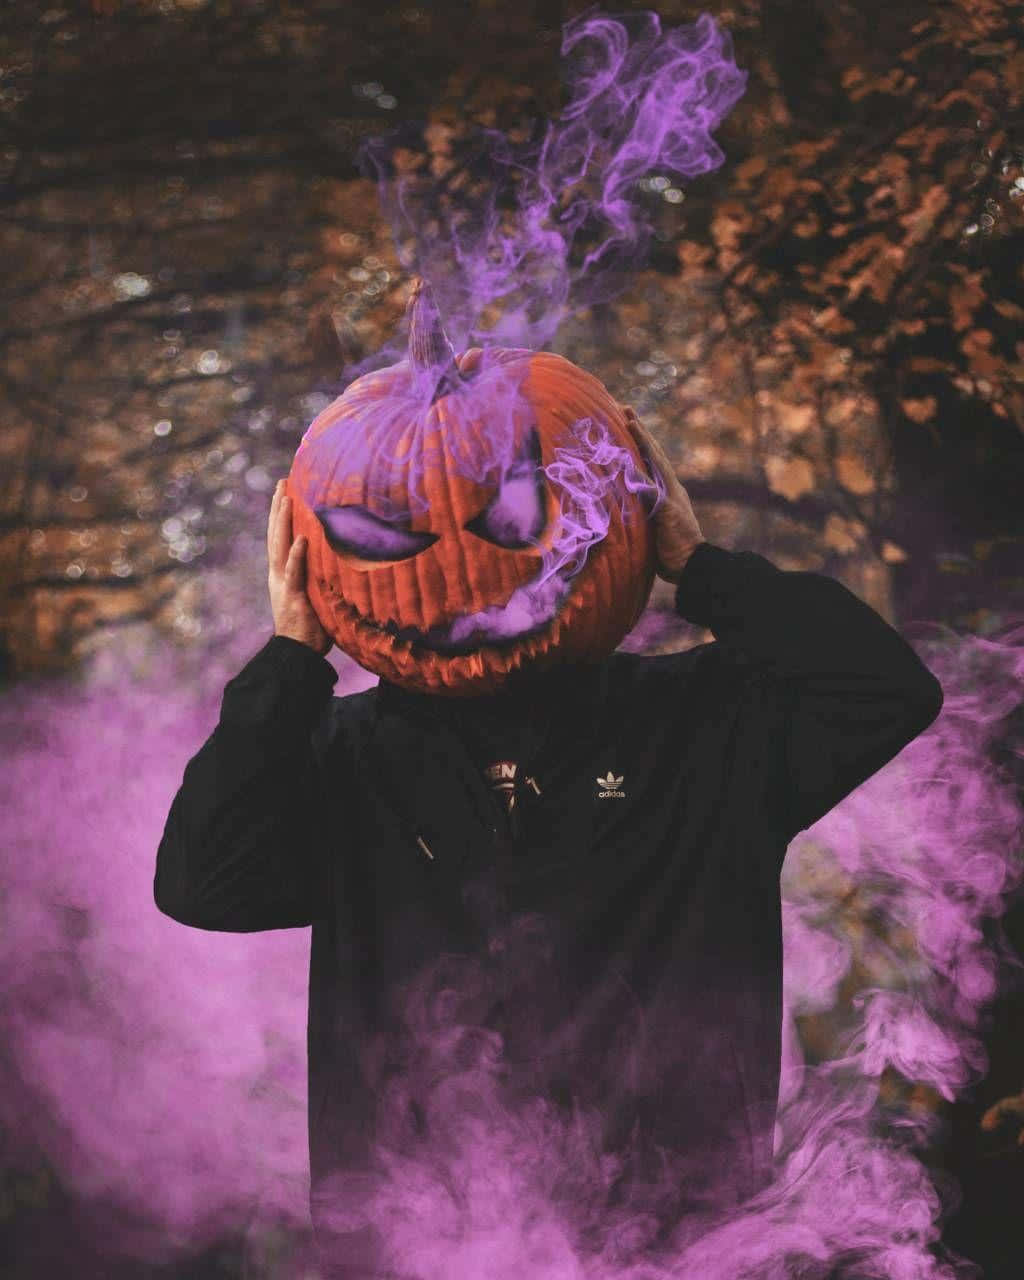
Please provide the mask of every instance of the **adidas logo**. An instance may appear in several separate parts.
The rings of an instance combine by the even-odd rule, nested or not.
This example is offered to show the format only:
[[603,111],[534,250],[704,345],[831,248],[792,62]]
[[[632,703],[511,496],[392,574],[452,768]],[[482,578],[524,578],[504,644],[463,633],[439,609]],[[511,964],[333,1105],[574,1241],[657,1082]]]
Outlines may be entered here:
[[598,798],[625,798],[625,792],[619,789],[624,779],[623,775],[615,776],[610,769],[605,777],[597,776],[596,781],[599,789],[597,793]]

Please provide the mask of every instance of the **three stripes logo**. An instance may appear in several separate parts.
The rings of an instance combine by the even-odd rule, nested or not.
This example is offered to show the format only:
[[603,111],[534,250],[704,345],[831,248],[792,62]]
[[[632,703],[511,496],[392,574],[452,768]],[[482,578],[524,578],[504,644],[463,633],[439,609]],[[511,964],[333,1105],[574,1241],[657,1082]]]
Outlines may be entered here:
[[625,798],[625,792],[620,789],[624,779],[623,775],[616,776],[610,769],[605,777],[597,776],[596,781],[598,787],[597,798],[603,799],[612,798]]

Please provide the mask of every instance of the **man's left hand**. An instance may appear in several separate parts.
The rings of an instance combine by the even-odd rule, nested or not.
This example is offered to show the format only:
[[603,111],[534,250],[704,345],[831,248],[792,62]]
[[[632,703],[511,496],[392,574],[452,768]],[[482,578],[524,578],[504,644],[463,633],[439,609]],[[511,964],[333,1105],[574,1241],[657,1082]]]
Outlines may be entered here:
[[661,501],[653,508],[651,517],[654,523],[658,575],[670,583],[677,584],[694,547],[705,541],[688,495],[660,444],[642,424],[631,406],[621,406],[640,453],[645,460],[652,477],[660,476]]

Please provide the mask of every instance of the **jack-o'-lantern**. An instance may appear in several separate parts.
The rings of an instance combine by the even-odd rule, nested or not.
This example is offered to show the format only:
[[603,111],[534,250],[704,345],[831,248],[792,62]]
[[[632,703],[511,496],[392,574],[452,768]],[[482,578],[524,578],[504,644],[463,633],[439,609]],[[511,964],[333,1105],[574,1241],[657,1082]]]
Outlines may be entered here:
[[337,645],[365,668],[399,685],[422,692],[461,696],[496,691],[516,668],[596,660],[611,652],[641,615],[654,578],[654,544],[648,516],[657,493],[626,424],[625,413],[598,379],[557,354],[514,348],[471,348],[456,356],[427,287],[417,280],[408,304],[409,345],[406,359],[359,377],[311,422],[296,453],[287,486],[293,500],[293,530],[308,537],[307,589],[316,614]]

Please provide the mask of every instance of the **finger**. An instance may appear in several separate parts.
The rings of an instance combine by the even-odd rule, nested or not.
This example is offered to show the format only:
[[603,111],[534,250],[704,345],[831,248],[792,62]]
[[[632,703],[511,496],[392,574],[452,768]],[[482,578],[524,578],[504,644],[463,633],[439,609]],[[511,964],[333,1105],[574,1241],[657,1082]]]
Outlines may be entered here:
[[649,453],[655,460],[662,470],[673,471],[672,465],[665,450],[657,437],[638,422],[638,427]]
[[649,446],[649,437],[632,408],[626,405],[624,412],[626,422],[639,453],[653,476],[653,469]]
[[267,538],[268,561],[273,556],[274,532],[280,506],[280,500],[284,493],[284,480],[279,480],[275,486],[268,519]]
[[276,573],[284,573],[290,549],[292,545],[292,520],[291,501],[286,494],[281,495],[273,537],[273,545],[270,559],[271,567]]
[[284,573],[286,586],[293,591],[303,591],[305,584],[305,561],[307,542],[306,537],[299,537],[292,545],[288,553]]
[[651,455],[658,469],[667,492],[679,492],[681,484],[674,465],[663,447],[656,438],[648,434]]
[[635,444],[655,489],[655,493],[649,499],[655,508],[669,491],[671,481],[668,464],[655,439],[635,416],[626,419],[630,426]]
[[627,419],[637,445],[643,455],[652,467],[661,470],[670,465],[666,455],[658,440],[633,412]]

